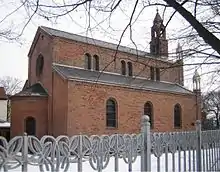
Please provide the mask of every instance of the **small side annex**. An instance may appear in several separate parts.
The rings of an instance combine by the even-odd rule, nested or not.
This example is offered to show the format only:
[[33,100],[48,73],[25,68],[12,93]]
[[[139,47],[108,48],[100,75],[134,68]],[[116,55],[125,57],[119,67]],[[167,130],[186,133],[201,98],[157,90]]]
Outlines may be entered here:
[[28,88],[26,88],[20,92],[11,97],[11,108],[12,106],[11,112],[13,115],[11,119],[11,137],[18,135],[23,135],[25,131],[28,135],[36,135],[37,137],[41,137],[46,134],[47,134],[47,124],[48,118],[47,120],[48,112],[48,96],[47,92],[42,86],[40,83],[36,83]]

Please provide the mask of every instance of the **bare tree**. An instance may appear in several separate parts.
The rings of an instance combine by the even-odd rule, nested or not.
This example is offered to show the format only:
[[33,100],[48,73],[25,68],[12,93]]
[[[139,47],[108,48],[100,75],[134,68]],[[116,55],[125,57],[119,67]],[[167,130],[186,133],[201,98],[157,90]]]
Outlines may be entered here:
[[220,91],[213,91],[207,94],[203,97],[203,105],[204,103],[203,111],[208,115],[214,115],[216,119],[216,124],[218,129],[220,126],[219,117],[220,119]]
[[[197,0],[193,1],[185,0],[181,3],[177,1],[173,0],[164,0],[159,3],[156,1],[141,1],[137,0],[133,1],[123,0],[105,1],[105,2],[97,0],[81,0],[77,2],[73,1],[63,1],[63,3],[56,3],[54,0],[53,3],[44,2],[39,0],[29,1],[31,0],[22,1],[22,5],[26,8],[30,17],[30,21],[34,15],[38,15],[49,20],[67,15],[68,15],[75,10],[81,6],[86,5],[85,10],[88,11],[88,15],[91,15],[90,10],[93,9],[105,13],[110,13],[110,14],[115,12],[117,8],[120,8],[120,5],[124,2],[131,3],[135,4],[131,15],[130,16],[131,18],[128,25],[125,29],[129,29],[130,25],[132,25],[133,20],[133,16],[135,12],[142,12],[137,7],[140,3],[145,8],[150,6],[157,5],[164,6],[164,8],[172,8],[175,10],[174,13],[178,12],[180,14],[184,17],[197,32],[200,37],[216,51],[220,54],[220,40],[211,32],[203,26],[201,21],[197,20],[196,15],[199,8],[206,6],[210,7],[215,13],[217,16],[218,14],[219,6],[219,2],[215,0],[215,3],[209,0]],[[183,5],[187,3],[187,1],[190,5],[191,9],[194,9],[194,15],[186,9]],[[171,17],[172,19],[172,14]]]
[[1,77],[0,80],[0,85],[2,88],[3,86],[5,90],[7,95],[12,95],[20,91],[21,91],[22,87],[23,81],[17,78],[16,78],[9,76],[4,76],[6,77]]
[[[109,13],[111,15],[118,9],[123,2],[128,3],[133,3],[134,7],[131,15],[130,16],[131,18],[126,29],[129,29],[130,25],[132,25],[133,20],[138,20],[133,18],[134,13],[141,13],[146,7],[157,6],[164,6],[164,13],[167,8],[173,8],[174,10],[173,14],[170,17],[170,19],[166,25],[167,26],[169,22],[172,18],[175,13],[177,12],[184,17],[197,32],[200,37],[216,51],[220,54],[220,49],[219,45],[220,41],[213,33],[203,26],[203,21],[199,21],[196,17],[200,7],[209,7],[213,12],[215,16],[219,15],[219,2],[216,0],[213,1],[209,0],[197,0],[193,1],[185,0],[175,0],[161,0],[159,4],[156,0],[149,1],[145,0],[144,1],[136,0],[108,0],[104,2],[99,0],[81,0],[77,2],[73,1],[55,1],[49,2],[51,1],[31,0],[22,0],[19,5],[2,19],[1,23],[2,22],[12,15],[14,14],[22,8],[24,8],[26,12],[28,17],[26,22],[25,22],[20,34],[16,35],[18,36],[22,34],[26,26],[28,25],[35,15],[39,16],[48,20],[52,20],[61,17],[71,15],[72,12],[75,11],[82,6],[84,6],[86,11],[91,19],[91,8],[99,12],[105,13]],[[2,31],[2,35],[5,36],[12,34],[12,31],[10,29]],[[194,9],[194,15],[183,6],[187,3],[189,3],[188,7],[190,7],[190,9]],[[142,6],[142,8],[137,8],[138,4]],[[214,24],[218,25],[218,22],[213,22],[212,25]],[[209,21],[207,23],[211,24]]]
[[[108,21],[109,25],[107,29],[114,30],[111,25],[111,17],[118,11],[126,11],[128,3],[133,8],[128,16],[128,23],[121,32],[121,35],[118,42],[119,47],[126,32],[129,32],[129,37],[134,47],[138,48],[136,43],[133,38],[134,25],[142,13],[153,6],[161,7],[163,10],[163,17],[166,13],[168,19],[164,26],[167,28],[175,15],[179,13],[188,23],[184,28],[180,28],[176,33],[169,37],[169,41],[179,41],[185,45],[183,50],[184,62],[182,65],[189,66],[186,70],[194,70],[195,66],[198,68],[202,66],[211,66],[215,65],[213,70],[206,73],[211,74],[208,81],[210,86],[217,82],[220,82],[218,78],[220,58],[220,41],[218,38],[220,32],[219,30],[220,26],[218,21],[220,8],[220,2],[216,0],[153,0],[149,1],[145,0],[108,0],[104,1],[98,0],[81,0],[77,1],[71,0],[68,1],[64,0],[60,1],[56,0],[51,1],[33,0],[23,0],[19,3],[16,1],[17,6],[3,18],[0,22],[1,23],[5,21],[20,10],[23,9],[26,13],[27,18],[24,21],[23,26],[17,34],[12,33],[10,29],[8,33],[7,29],[2,33],[7,33],[6,35],[6,39],[15,39],[22,35],[27,25],[36,17],[45,19],[52,22],[56,22],[59,18],[68,17],[74,22],[78,22],[74,20],[74,12],[79,11],[83,11],[87,19],[87,31],[92,31],[92,21],[97,24],[93,28],[99,27],[104,21]],[[102,21],[97,21],[93,15],[96,14],[108,16]],[[171,58],[175,56],[175,52],[170,51],[169,55]],[[166,67],[169,68],[177,67],[174,65]],[[207,11],[211,13],[203,13]],[[107,32],[104,28],[103,31]],[[163,70],[167,70],[164,67]],[[116,51],[115,58],[117,53]]]

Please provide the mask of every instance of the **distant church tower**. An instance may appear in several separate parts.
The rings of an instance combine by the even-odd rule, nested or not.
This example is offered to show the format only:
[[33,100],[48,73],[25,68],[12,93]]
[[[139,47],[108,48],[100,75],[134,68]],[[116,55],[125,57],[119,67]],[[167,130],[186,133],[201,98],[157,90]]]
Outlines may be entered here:
[[183,67],[184,65],[183,58],[183,52],[182,47],[179,42],[176,49],[176,63],[178,67],[178,82],[180,85],[184,85],[184,73],[183,69],[184,71]]
[[151,28],[151,36],[150,49],[150,53],[157,56],[161,56],[167,58],[168,58],[168,42],[166,38],[166,30],[163,24],[163,21],[157,9],[157,12],[153,22],[153,26]]

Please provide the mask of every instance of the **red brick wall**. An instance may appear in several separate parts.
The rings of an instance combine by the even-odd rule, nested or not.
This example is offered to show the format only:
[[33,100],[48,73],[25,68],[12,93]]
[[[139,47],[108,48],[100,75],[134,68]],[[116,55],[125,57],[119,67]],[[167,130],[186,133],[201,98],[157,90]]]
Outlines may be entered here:
[[[52,62],[53,48],[52,50],[53,45],[52,38],[43,32],[37,32],[32,49],[31,53],[29,55],[29,71],[28,76],[29,84],[32,85],[36,83],[37,82],[41,82],[43,86],[48,92],[48,113],[47,118],[48,116],[48,121],[51,121],[52,119],[52,96],[51,98],[52,92]],[[42,54],[44,58],[44,64],[43,68],[42,75],[39,77],[36,76],[36,63],[37,59],[40,54]],[[48,123],[49,129],[49,133],[52,134],[52,128],[51,123]]]
[[[191,96],[175,95],[166,93],[145,92],[138,90],[134,90],[110,86],[99,86],[97,87],[89,85],[78,85],[78,82],[75,86],[73,81],[67,85],[66,81],[56,74],[52,77],[52,61],[68,65],[81,67],[85,67],[84,58],[84,54],[88,52],[92,55],[97,54],[100,58],[100,71],[108,65],[105,71],[121,73],[121,65],[120,60],[131,61],[133,62],[133,74],[139,76],[149,78],[150,76],[150,66],[161,67],[165,67],[170,65],[170,63],[148,58],[140,57],[126,53],[118,52],[116,60],[116,63],[110,63],[115,55],[115,51],[108,49],[73,41],[57,38],[52,38],[44,33],[39,32],[35,39],[36,43],[29,57],[29,81],[31,85],[39,80],[48,91],[48,103],[46,101],[48,113],[43,117],[47,119],[48,133],[56,135],[67,133],[71,135],[83,132],[95,134],[120,132],[136,132],[139,130],[140,118],[143,113],[143,107],[145,102],[149,100],[154,104],[155,110],[154,112],[155,116],[155,130],[165,131],[169,131],[173,130],[173,107],[175,103],[181,103],[183,110],[183,129],[188,129],[191,127],[191,123],[195,121],[194,118],[195,105],[194,101]],[[105,102],[109,96],[117,99],[119,106],[119,126],[118,130],[106,130],[105,125]],[[165,69],[161,71],[161,80],[173,82],[177,82],[179,68],[172,68],[170,69]],[[42,76],[39,78],[36,77],[36,62],[37,58],[40,53],[44,56],[44,66]],[[15,109],[14,111],[15,115],[17,113]],[[25,100],[20,101],[25,103]]]
[[55,72],[53,72],[53,106],[53,119],[50,121],[53,122],[53,135],[57,136],[60,135],[67,134],[67,120],[68,102],[68,94],[67,96],[68,91],[68,87],[67,80],[64,79]]
[[[53,61],[59,63],[68,65],[81,67],[83,68],[85,67],[84,56],[85,53],[89,53],[92,55],[98,55],[100,59],[100,70],[103,70],[105,67],[105,71],[112,72],[121,73],[121,64],[120,62],[123,58],[126,62],[130,61],[133,62],[133,75],[143,77],[150,79],[150,66],[159,67],[167,67],[173,64],[172,63],[168,63],[161,60],[152,59],[147,57],[137,57],[136,55],[132,55],[127,53],[119,52],[118,50],[117,55],[116,62],[113,62],[115,55],[115,51],[110,49],[100,47],[83,43],[59,38],[54,38],[54,44]],[[169,68],[165,69],[161,69],[161,80],[165,81],[174,82],[178,82],[178,72],[179,68]]]
[[[49,94],[51,94],[52,80],[52,40],[47,34],[41,33],[39,32],[36,36],[36,43],[34,48],[29,58],[29,77],[28,75],[29,80],[29,84],[32,85],[37,82],[40,81],[47,90],[48,90]],[[42,54],[44,58],[44,64],[43,68],[42,75],[39,77],[36,76],[36,63],[37,59],[40,54]]]
[[11,112],[12,116],[11,117],[11,137],[13,137],[17,135],[23,135],[24,131],[24,126],[25,126],[24,122],[25,118],[30,116],[35,118],[36,120],[36,133],[37,137],[41,137],[44,135],[48,134],[47,123],[48,123],[47,118],[47,111],[48,113],[47,104],[47,97],[36,97],[32,96],[34,97],[13,97],[11,101]]
[[[163,93],[147,91],[143,91],[119,87],[100,85],[94,85],[77,82],[70,81],[68,87],[69,89],[68,94],[73,96],[68,96],[68,118],[67,122],[68,134],[71,135],[81,133],[93,134],[114,133],[132,133],[139,132],[140,128],[140,122],[141,116],[144,112],[144,105],[147,101],[151,101],[153,103],[154,111],[154,131],[173,131],[179,129],[174,129],[173,122],[173,109],[175,104],[178,103],[182,106],[182,130],[190,130],[196,128],[191,124],[195,122],[196,113],[195,97],[191,95],[183,95],[179,94]],[[107,99],[111,97],[116,98],[118,105],[118,129],[107,129],[105,125],[106,103]]]

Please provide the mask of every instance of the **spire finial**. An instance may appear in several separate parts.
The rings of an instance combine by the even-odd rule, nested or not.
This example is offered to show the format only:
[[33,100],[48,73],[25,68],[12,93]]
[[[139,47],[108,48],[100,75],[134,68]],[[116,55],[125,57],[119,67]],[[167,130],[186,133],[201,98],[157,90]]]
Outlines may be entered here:
[[154,20],[154,22],[158,22],[162,23],[162,19],[158,11],[159,11],[157,6],[156,10],[156,14]]

